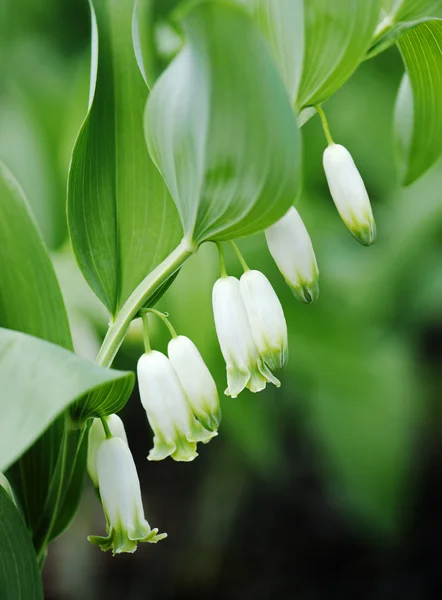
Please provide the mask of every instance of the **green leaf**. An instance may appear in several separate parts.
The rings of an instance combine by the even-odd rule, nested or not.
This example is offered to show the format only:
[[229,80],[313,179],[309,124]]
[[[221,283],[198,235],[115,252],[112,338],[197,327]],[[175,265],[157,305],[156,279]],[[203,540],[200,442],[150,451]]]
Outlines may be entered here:
[[93,36],[92,42],[93,64],[91,75],[92,98],[88,114],[79,134],[73,151],[68,184],[68,219],[71,238],[78,263],[88,283],[113,316],[141,280],[175,248],[182,234],[175,208],[162,179],[148,154],[143,133],[143,112],[148,94],[148,89],[138,65],[132,41],[132,25],[134,0],[95,0],[92,8]]
[[267,47],[254,24],[241,7],[221,2],[203,2],[195,7],[183,21],[187,44],[156,83],[147,104],[145,126],[150,153],[163,175],[178,209],[186,236],[198,243],[208,239],[227,239],[253,233],[267,227],[283,215],[295,199],[299,187],[301,150],[299,130],[284,87]]
[[133,374],[102,368],[56,345],[22,333],[0,328],[0,378],[2,382],[2,393],[0,399],[0,412],[2,416],[0,424],[0,470],[3,470],[13,462],[63,410],[77,398],[92,389],[104,385],[118,388],[113,391],[121,394],[120,403],[124,403],[130,394],[133,383]]
[[[63,300],[53,268],[34,220],[30,213],[22,191],[10,172],[0,163],[0,238],[3,242],[0,246],[0,326],[30,334],[72,349],[69,327]],[[51,505],[51,490],[57,487],[60,474],[67,479],[60,486],[66,488],[73,476],[80,482],[82,475],[81,455],[72,450],[67,454],[60,472],[62,461],[59,451],[65,435],[65,416],[60,416],[36,442],[9,470],[8,476],[12,481],[30,529],[36,536],[40,536],[42,524],[55,517],[54,511],[60,509],[62,513],[59,519],[69,522],[68,507]],[[105,414],[114,406],[121,407],[129,391],[111,382],[87,396],[81,409],[81,415],[93,415],[95,411]],[[5,387],[2,396],[6,413],[10,413],[16,399]],[[82,489],[80,485],[71,489],[70,501],[73,510],[78,502]],[[39,430],[38,420],[30,442],[47,427],[50,421],[46,420]],[[36,395],[26,397],[35,411],[40,409]],[[130,378],[125,378],[120,384],[130,387]],[[109,394],[113,387],[116,399]],[[55,524],[59,531],[64,524]],[[8,373],[5,381],[11,377]]]
[[442,149],[442,20],[431,20],[422,23],[407,32],[400,38],[398,45],[404,61],[407,73],[401,85],[396,106],[395,124],[401,162],[402,180],[405,186],[410,184],[423,174],[440,156]]
[[442,0],[385,0],[382,4],[381,19],[375,34],[375,39],[370,49],[367,53],[366,58],[371,58],[384,51],[398,41],[398,40],[407,30],[412,29],[421,23],[427,20],[442,16]]
[[296,101],[303,68],[304,54],[304,1],[282,0],[253,0],[252,10],[255,18],[262,32],[268,41],[275,57],[292,103],[294,105]]
[[33,541],[35,549],[39,552],[44,551],[46,544],[63,532],[70,523],[78,507],[81,497],[86,471],[88,427],[77,429],[66,427],[60,444],[58,458],[53,474],[50,487],[45,506],[40,515],[40,519],[34,529]]
[[12,329],[16,329],[72,349],[72,344],[67,316],[56,276],[34,219],[30,214],[27,203],[20,187],[6,167],[0,163],[0,238],[2,242],[0,246],[0,326]]
[[361,1],[357,0],[310,0],[302,2],[294,2],[290,0],[248,0],[264,34],[269,42],[286,84],[293,104],[299,114],[303,108],[323,102],[339,89],[352,74],[363,59],[366,52],[370,45],[380,15],[380,0]]
[[303,71],[296,104],[299,109],[325,101],[329,97],[339,89],[352,74],[363,58],[369,46],[378,21],[380,10],[380,0],[372,0],[368,2],[356,0],[309,0],[304,2],[305,18],[305,42]]
[[0,599],[5,600],[43,600],[43,591],[35,553],[32,543],[23,520],[14,504],[5,490],[0,485]]
[[436,16],[442,6],[441,0],[383,0],[382,5],[382,9],[384,13],[384,17],[393,23],[397,23],[401,21],[410,21],[422,18],[428,16]]
[[[54,271],[35,221],[30,212],[22,191],[20,187],[6,167],[0,163],[0,250],[0,327],[21,331],[61,345],[68,349],[72,349],[72,345],[68,321],[62,297]],[[39,519],[45,503],[63,434],[64,421],[62,417],[56,421],[10,471],[9,475],[13,481],[19,500],[23,507],[28,525],[32,529]],[[12,405],[16,400],[9,397],[3,399]]]

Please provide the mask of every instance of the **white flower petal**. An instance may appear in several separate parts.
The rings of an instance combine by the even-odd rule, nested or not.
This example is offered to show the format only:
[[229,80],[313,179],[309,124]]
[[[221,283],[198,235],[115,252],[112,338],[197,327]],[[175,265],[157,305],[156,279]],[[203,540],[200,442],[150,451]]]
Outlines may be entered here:
[[265,232],[267,243],[271,254],[284,278],[298,300],[309,303],[317,299],[319,292],[318,278],[319,273],[315,255],[309,234],[299,214],[295,208],[291,207],[285,215]]
[[197,456],[196,445],[198,441],[208,442],[217,433],[207,431],[198,421],[192,412],[178,378],[170,361],[163,353],[152,351],[142,355],[139,360],[137,370],[141,401],[146,411],[149,422],[154,432],[154,447],[148,456],[149,460],[161,460],[169,456],[178,461],[191,461]]
[[325,150],[323,156],[323,164],[331,195],[342,219],[352,234],[364,245],[370,245],[374,242],[376,235],[376,227],[368,195],[364,183],[351,155],[344,146],[337,144],[331,144]]
[[104,550],[112,549],[114,554],[124,552],[135,552],[138,541],[147,541],[155,543],[165,535],[157,535],[157,530],[151,529],[144,515],[139,481],[134,461],[127,443],[117,437],[103,440],[98,449],[96,460],[97,473],[100,496],[107,522],[107,536],[90,536],[90,541],[98,545]]
[[267,381],[278,382],[273,376],[269,376],[265,373],[269,370],[264,368],[253,338],[252,332],[245,305],[241,295],[239,280],[234,277],[221,277],[214,285],[212,298],[216,330],[222,353],[226,363],[228,386],[225,393],[235,398],[246,386],[253,392],[260,391],[265,388]]
[[286,364],[288,357],[288,344],[287,327],[282,307],[278,297],[266,276],[258,270],[249,270],[244,273],[240,280],[240,290],[246,309],[251,328],[254,341],[260,355],[266,365],[272,370],[279,370]]
[[[101,444],[106,438],[105,432],[100,418],[94,419],[89,431],[88,442],[87,469],[90,477],[95,487],[98,487],[98,481],[96,465],[96,458],[98,450]],[[115,414],[113,414],[106,417],[106,421],[113,436],[120,438],[127,444],[127,438],[123,422],[119,416]]]
[[192,411],[206,429],[216,431],[219,425],[221,417],[217,388],[212,376],[196,346],[189,338],[180,335],[170,341],[168,345],[168,356],[177,375]]

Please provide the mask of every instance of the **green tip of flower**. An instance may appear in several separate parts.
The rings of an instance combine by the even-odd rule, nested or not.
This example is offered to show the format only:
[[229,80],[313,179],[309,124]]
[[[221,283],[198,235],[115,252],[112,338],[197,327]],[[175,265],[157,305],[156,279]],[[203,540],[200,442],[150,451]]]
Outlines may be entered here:
[[350,228],[350,231],[355,238],[364,246],[369,246],[373,244],[376,239],[376,226],[375,222],[372,218],[368,224],[360,225]]
[[[112,550],[113,555],[124,553],[132,553],[136,551],[138,542],[156,543],[161,540],[167,537],[167,533],[158,533],[158,527],[151,530],[146,521],[135,535],[131,534],[123,528],[109,528],[107,536],[100,536],[92,535],[87,538],[89,542],[100,547],[102,551]],[[148,531],[147,535],[144,534]]]
[[272,371],[277,371],[282,370],[285,366],[288,360],[288,351],[287,347],[284,346],[280,347],[274,348],[262,353],[261,357],[266,366]]
[[[212,432],[216,435],[221,422],[221,412],[219,408],[212,412],[208,411],[203,413],[195,413],[198,420],[201,423],[205,430]],[[203,442],[206,443],[212,438],[210,438],[205,441]]]
[[302,281],[298,287],[290,286],[295,297],[299,301],[304,303],[309,304],[317,300],[319,296],[319,283],[318,279],[314,279],[313,281],[307,282]]

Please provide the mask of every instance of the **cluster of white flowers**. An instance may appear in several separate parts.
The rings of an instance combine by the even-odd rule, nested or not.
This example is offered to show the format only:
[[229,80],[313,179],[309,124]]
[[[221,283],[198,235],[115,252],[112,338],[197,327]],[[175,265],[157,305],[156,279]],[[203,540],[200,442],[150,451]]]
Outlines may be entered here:
[[[189,338],[180,335],[172,338],[168,347],[168,356],[149,347],[138,361],[138,380],[141,400],[154,434],[154,446],[148,455],[148,460],[161,460],[169,456],[178,461],[192,461],[197,455],[196,448],[197,442],[206,443],[216,435],[221,418],[218,395],[216,385],[196,346]],[[139,481],[134,461],[130,451],[123,423],[117,415],[111,415],[102,419],[94,419],[89,431],[87,467],[90,477],[100,496],[107,522],[107,536],[90,536],[88,540],[105,550],[112,549],[114,554],[135,551],[138,542],[156,543],[167,535],[158,533],[158,529],[151,529],[144,515]]]
[[216,435],[221,416],[217,391],[215,383],[197,348],[189,338],[180,335],[170,340],[168,348],[168,357],[160,352],[153,350],[147,352],[139,359],[137,368],[140,397],[154,434],[154,446],[148,455],[148,460],[161,460],[169,456],[178,461],[191,461],[197,456],[196,447],[197,442],[207,442]]
[[227,368],[227,388],[225,393],[234,398],[246,387],[253,392],[263,391],[268,381],[279,387],[280,381],[273,375],[272,371],[283,367],[288,358],[287,337],[287,328],[281,304],[269,281],[261,272],[254,270],[247,270],[240,279],[230,276],[221,277],[215,284],[213,290],[213,307],[216,330],[221,349]]
[[[145,326],[145,352],[139,359],[137,368],[140,397],[154,435],[154,444],[148,456],[148,460],[162,460],[169,456],[176,461],[192,461],[197,455],[197,442],[207,443],[216,435],[221,419],[219,400],[215,382],[195,344],[185,336],[177,335],[164,314],[150,309],[164,320],[172,335],[166,355],[151,348],[148,339],[146,314],[142,313]],[[259,271],[249,269],[236,246],[232,243],[245,271],[239,280],[225,272],[223,252],[220,246],[221,276],[214,285],[212,298],[215,326],[222,354],[226,363],[227,377],[226,395],[236,398],[246,387],[254,393],[263,390],[269,382],[279,387],[280,383],[273,373],[283,368],[288,359],[288,344],[287,327],[281,303],[267,277]],[[94,420],[89,432],[88,469],[92,481],[100,494],[107,522],[107,537],[91,536],[90,540],[105,550],[112,549],[114,553],[135,551],[138,541],[156,542],[167,536],[151,529],[144,515],[139,481],[122,421],[116,414]],[[265,232],[269,250],[284,278],[298,300],[309,303],[317,299],[319,292],[317,263],[309,234],[297,210],[292,206],[285,215]],[[323,112],[318,108],[329,143],[324,153],[323,163],[331,194],[341,217],[353,235],[364,245],[370,245],[375,240],[376,230],[369,199],[363,182],[350,154],[342,145],[333,144]],[[8,489],[6,480],[0,477],[0,484]]]

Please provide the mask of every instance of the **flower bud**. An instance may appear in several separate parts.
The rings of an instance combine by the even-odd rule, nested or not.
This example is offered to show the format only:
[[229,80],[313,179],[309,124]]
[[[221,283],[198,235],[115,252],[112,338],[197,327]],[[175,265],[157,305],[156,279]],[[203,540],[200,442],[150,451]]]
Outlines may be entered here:
[[[106,438],[106,436],[101,419],[95,417],[89,430],[88,441],[87,469],[90,477],[95,487],[98,487],[98,479],[96,465],[96,459],[98,450],[101,444]],[[106,417],[105,418],[110,431],[112,435],[121,439],[127,444],[127,438],[123,422],[118,415],[113,414]]]
[[323,156],[323,164],[331,195],[342,220],[353,235],[360,243],[366,246],[370,245],[374,242],[376,235],[376,227],[368,195],[363,181],[351,155],[346,148],[338,144],[331,144],[325,150]]
[[107,536],[89,536],[89,541],[101,547],[104,551],[112,549],[114,555],[123,552],[135,552],[138,541],[155,543],[167,536],[167,534],[158,534],[158,529],[151,529],[144,515],[140,486],[135,464],[128,445],[121,438],[113,437],[103,441],[97,450],[96,465],[100,496],[107,522]]
[[319,288],[318,281],[319,273],[315,255],[309,234],[299,214],[295,208],[291,207],[285,215],[265,232],[267,243],[271,254],[284,278],[298,300],[304,302],[309,303],[317,299],[319,295]]
[[229,276],[220,278],[214,285],[212,297],[216,330],[222,353],[226,363],[228,384],[225,394],[235,397],[246,387],[254,393],[264,389],[268,381],[279,387],[280,383],[273,375],[261,358],[254,341],[246,309],[240,290],[239,280],[234,277]]
[[176,373],[187,398],[188,403],[194,414],[207,430],[216,432],[221,420],[221,415],[216,385],[210,372],[196,346],[189,338],[180,335],[169,342],[168,347],[168,356]]
[[264,362],[272,371],[281,369],[287,363],[288,354],[287,326],[281,304],[270,282],[264,274],[256,270],[249,270],[244,273],[240,280],[240,290],[246,309],[251,328],[254,341],[260,355]]
[[148,455],[148,460],[161,460],[169,456],[178,461],[190,461],[197,457],[196,446],[197,442],[207,442],[218,433],[206,430],[193,414],[184,392],[170,360],[163,354],[157,351],[151,351],[142,355],[139,360],[137,369],[140,394],[141,400],[154,434],[154,446]]

